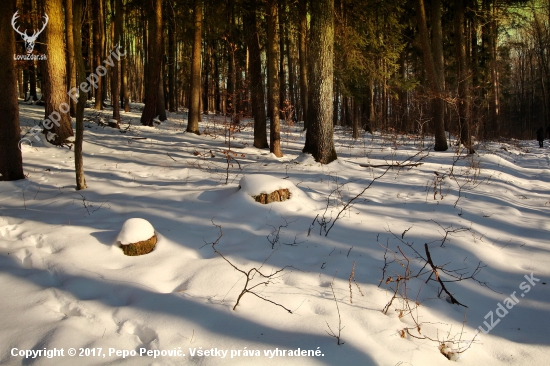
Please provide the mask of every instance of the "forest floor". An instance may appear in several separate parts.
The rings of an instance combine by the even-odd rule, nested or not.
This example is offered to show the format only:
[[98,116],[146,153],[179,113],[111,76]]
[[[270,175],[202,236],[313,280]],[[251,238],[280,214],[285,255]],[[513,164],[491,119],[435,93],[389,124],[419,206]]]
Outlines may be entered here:
[[[478,143],[475,155],[431,151],[432,140],[394,134],[366,133],[354,141],[348,129],[336,128],[335,141],[339,160],[323,166],[301,152],[305,137],[302,124],[281,126],[283,158],[253,147],[252,125],[244,122],[232,132],[224,116],[203,116],[200,136],[185,133],[186,113],[174,114],[156,127],[140,127],[138,104],[131,113],[123,113],[121,131],[101,126],[110,114],[86,109],[84,163],[88,190],[75,191],[74,151],[41,143],[23,147],[25,181],[0,182],[0,315],[0,365],[27,365],[442,365],[450,359],[465,365],[546,365],[550,356],[550,168],[549,147],[540,149],[537,142],[511,140]],[[137,257],[126,257],[115,240],[124,222],[131,218],[144,218],[153,225],[159,240],[153,253]],[[290,189],[291,199],[262,206],[251,198],[257,183]],[[25,132],[43,116],[43,108],[21,103],[19,112]],[[64,356],[23,358],[24,350],[63,349]],[[239,189],[241,178],[260,174],[255,184]]]

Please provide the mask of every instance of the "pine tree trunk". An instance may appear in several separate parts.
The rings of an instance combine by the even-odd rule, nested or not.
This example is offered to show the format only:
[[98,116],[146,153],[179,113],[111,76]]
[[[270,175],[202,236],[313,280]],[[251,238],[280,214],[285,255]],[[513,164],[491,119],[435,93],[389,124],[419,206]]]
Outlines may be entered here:
[[190,104],[189,108],[187,132],[198,134],[200,134],[199,127],[200,106],[201,86],[201,50],[202,28],[202,0],[195,0],[193,13],[194,25],[194,37],[192,53],[191,70],[191,77]]
[[[84,112],[87,96],[83,91],[80,91],[77,104],[76,105],[76,130],[74,150],[76,179],[77,190],[81,190],[87,188],[84,172],[82,150],[84,129],[83,120]],[[73,15],[73,28],[72,30],[74,43],[75,71],[77,74],[77,79],[78,85],[85,82],[86,76],[86,72],[81,48],[82,42],[81,26],[82,12],[82,0],[74,0]]]
[[15,64],[13,58],[15,51],[15,41],[13,29],[5,25],[9,24],[14,13],[13,1],[0,1],[0,24],[4,25],[0,28],[0,43],[2,47],[0,54],[0,85],[2,85],[0,91],[0,181],[8,181],[24,179],[22,160],[22,155],[20,149],[20,138],[19,111],[17,97],[17,85]]
[[65,38],[63,9],[56,0],[45,0],[45,12],[49,17],[49,21],[45,31],[45,43],[47,46],[47,59],[45,63],[45,76],[46,80],[43,97],[44,97],[46,104],[45,112],[51,122],[46,121],[44,124],[47,131],[49,126],[53,127],[49,130],[57,135],[55,139],[51,143],[58,145],[65,143],[68,137],[73,136],[72,124],[69,109],[66,81],[66,61],[64,40]]
[[283,119],[285,115],[283,112],[285,105],[285,100],[287,99],[286,84],[286,79],[285,64],[284,60],[285,56],[285,34],[284,30],[285,20],[285,0],[278,0],[278,12],[279,22],[278,26],[279,30],[278,34],[279,38],[279,108],[281,116]]
[[268,42],[267,46],[268,78],[269,87],[268,96],[269,100],[270,134],[270,150],[276,157],[282,157],[280,137],[279,96],[279,77],[277,68],[277,64],[279,60],[278,24],[278,7],[277,0],[268,0],[267,7],[267,32]]
[[465,20],[464,16],[465,6],[464,2],[468,0],[455,0],[455,40],[458,70],[457,76],[458,84],[458,102],[460,142],[468,149],[469,153],[474,153],[471,141],[470,118],[470,91],[471,89],[470,74],[468,67],[466,47]]
[[300,1],[298,5],[299,7],[299,28],[298,32],[299,38],[299,52],[300,74],[300,98],[302,114],[302,119],[304,122],[304,129],[307,128],[308,94],[308,86],[307,63],[307,14],[307,1]]
[[334,46],[334,0],[319,0],[311,2],[311,37],[308,57],[309,61],[308,69],[309,75],[309,95],[307,116],[308,116],[305,147],[302,152],[312,154],[315,160],[323,164],[328,164],[337,159],[333,138],[333,125],[332,121],[333,111],[333,68]]
[[254,119],[254,147],[262,149],[269,147],[267,140],[267,136],[265,104],[265,93],[262,72],[261,53],[258,29],[258,22],[256,12],[257,4],[257,0],[247,0],[244,5],[244,15],[243,22],[247,45],[249,50],[249,70],[250,80],[249,89],[250,87],[252,115]]
[[[424,0],[416,0],[416,12],[419,31],[419,35],[427,76],[429,80],[431,90],[434,95],[432,97],[433,120],[435,136],[435,151],[446,151],[448,148],[444,126],[444,114],[445,106],[442,93],[442,87],[439,83],[440,78],[438,76],[437,71],[432,53],[432,47],[428,35]],[[434,20],[440,22],[441,19]]]
[[141,124],[148,126],[153,126],[153,121],[156,116],[159,87],[162,63],[162,42],[163,38],[162,31],[162,0],[153,0],[149,3],[152,5],[148,9],[149,15],[148,25],[149,29],[148,49],[147,54],[148,55],[147,68],[143,70],[147,75],[147,83],[145,91],[145,105],[141,117]]
[[[445,84],[444,67],[443,39],[443,35],[441,19],[442,15],[442,7],[441,0],[431,0],[431,25],[432,29],[431,34],[431,44],[437,81],[442,95],[437,98],[441,99],[445,97],[445,92],[446,88]],[[445,130],[448,130],[445,114],[443,115]],[[445,110],[445,104],[443,100],[443,107]]]
[[[102,42],[101,35],[103,31],[103,25],[101,21],[100,7],[101,9],[100,2],[103,0],[95,0],[92,6],[93,28],[93,53],[94,55],[92,65],[92,73],[101,64],[102,50]],[[103,88],[103,78],[99,76],[99,80],[97,82],[97,88],[95,88],[95,99],[94,108],[97,110],[103,110],[103,94],[102,96]]]
[[175,32],[175,14],[169,17],[170,18],[168,28],[168,92],[169,112],[176,112],[176,93],[175,89],[176,81],[175,83],[176,71],[176,55]]
[[[66,56],[67,74],[68,90],[76,86],[76,74],[74,54],[75,52],[73,38],[73,18],[72,14],[73,10],[73,0],[65,0],[65,15],[66,35],[66,39],[67,51]],[[75,117],[76,109],[76,103],[71,97],[69,102],[70,106],[70,115]]]
[[[120,62],[116,58],[112,58],[114,64],[111,68],[111,102],[113,109],[112,119],[117,121],[114,123],[110,123],[111,127],[120,128],[120,97],[120,89],[119,85],[120,81],[119,66]],[[114,29],[114,38],[112,44],[120,46],[120,42],[122,30],[122,22],[123,18],[122,9],[122,0],[116,0],[115,10]],[[121,49],[123,54],[125,51]]]

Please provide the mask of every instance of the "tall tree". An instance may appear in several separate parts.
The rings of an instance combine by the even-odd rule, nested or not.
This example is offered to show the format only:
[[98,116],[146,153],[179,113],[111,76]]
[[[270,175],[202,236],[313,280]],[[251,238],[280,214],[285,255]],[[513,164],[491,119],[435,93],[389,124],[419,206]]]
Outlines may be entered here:
[[[73,18],[72,14],[73,10],[73,0],[65,0],[65,14],[66,36],[66,43],[67,47],[66,58],[67,82],[68,90],[76,86],[76,80],[75,59],[75,51],[73,39]],[[70,112],[71,116],[75,116],[76,110],[76,105],[72,97],[69,102],[70,104]]]
[[48,26],[45,29],[45,43],[47,46],[47,58],[45,62],[45,74],[46,82],[44,85],[46,108],[45,107],[46,116],[54,123],[49,123],[52,127],[52,132],[56,134],[55,139],[51,143],[59,145],[64,144],[68,137],[73,136],[71,118],[65,106],[70,108],[68,104],[69,100],[67,93],[66,78],[66,69],[64,19],[63,9],[56,0],[45,0],[44,12],[49,16]]
[[327,164],[337,159],[333,138],[333,125],[332,121],[333,113],[333,68],[334,46],[334,0],[319,0],[310,2],[311,23],[310,40],[308,53],[309,65],[308,69],[309,75],[309,97],[307,114],[308,118],[307,125],[306,140],[303,152],[312,154],[315,160],[323,164]]
[[301,102],[302,118],[304,122],[304,129],[307,128],[308,94],[308,86],[307,63],[307,14],[307,1],[298,1],[299,11],[299,28],[298,32],[299,40],[299,52],[300,74],[300,84]]
[[282,157],[281,147],[279,107],[279,78],[277,66],[279,52],[278,29],[278,7],[277,0],[268,0],[267,5],[267,44],[268,80],[269,88],[268,92],[269,104],[270,130],[270,150],[276,157]]
[[2,46],[0,50],[0,83],[2,86],[0,92],[0,181],[8,181],[24,179],[22,160],[22,156],[19,146],[20,136],[19,111],[17,97],[17,88],[16,71],[13,58],[15,51],[15,42],[13,29],[5,24],[9,24],[14,13],[13,5],[13,1],[2,1],[0,4],[0,22],[3,26],[0,29],[0,43]]
[[[84,128],[83,120],[85,104],[88,96],[81,90],[78,97],[78,102],[76,105],[76,131],[74,152],[75,158],[75,162],[76,182],[77,190],[81,190],[87,188],[84,172],[82,151]],[[82,35],[81,31],[82,27],[82,0],[74,0],[72,30],[74,43],[75,57],[75,66],[78,85],[85,83],[86,73],[84,62],[82,55]]]
[[[440,47],[432,47],[428,34],[427,22],[425,8],[424,0],[416,0],[416,12],[419,31],[419,36],[424,60],[424,64],[432,93],[432,105],[433,121],[435,137],[435,151],[446,151],[448,148],[445,132],[444,120],[445,102],[443,98],[443,87],[440,83],[441,78],[438,72],[434,58],[438,59],[443,56],[436,54],[434,56],[434,52],[439,51]],[[432,20],[432,22],[441,22],[441,18]],[[432,37],[434,39],[442,39],[440,35]],[[441,26],[435,29],[441,31]],[[440,2],[438,0],[433,1]]]
[[198,134],[200,134],[199,125],[200,112],[201,70],[201,52],[202,30],[202,0],[194,0],[193,18],[194,20],[194,32],[192,56],[191,69],[191,79],[190,102],[188,118],[187,132]]
[[[93,52],[94,56],[92,64],[94,69],[100,65],[102,61],[102,51],[103,47],[102,38],[103,28],[102,16],[101,12],[103,8],[101,4],[102,4],[102,0],[95,0],[92,7],[93,25]],[[95,90],[95,110],[103,110],[103,78],[99,77],[97,84],[98,87]]]
[[455,26],[455,39],[456,55],[458,70],[457,76],[458,84],[458,104],[460,142],[468,149],[469,153],[474,153],[471,141],[470,118],[471,114],[470,109],[470,105],[471,77],[468,65],[466,45],[465,22],[464,11],[465,13],[465,0],[455,0],[454,18]]
[[[119,60],[116,58],[111,58],[114,64],[111,68],[111,102],[113,109],[112,119],[117,122],[112,123],[112,127],[119,128],[120,122],[120,105],[119,101],[120,87]],[[122,11],[122,0],[116,0],[114,19],[111,20],[114,22],[114,38],[112,44],[120,47],[120,43],[122,31],[122,22],[123,18]]]
[[149,5],[147,10],[149,15],[148,25],[149,29],[148,48],[147,54],[148,58],[147,67],[144,71],[147,75],[147,86],[145,90],[145,105],[141,117],[141,124],[148,126],[153,126],[153,120],[156,116],[159,87],[162,63],[162,44],[163,40],[162,27],[162,0],[152,0],[145,3]]
[[254,146],[261,149],[269,147],[267,140],[265,102],[264,81],[263,83],[261,56],[260,41],[258,29],[258,21],[256,13],[258,2],[257,0],[247,0],[244,4],[244,17],[243,21],[245,30],[247,46],[249,50],[249,69],[250,81],[249,85],[251,97],[251,103],[252,113],[254,120]]

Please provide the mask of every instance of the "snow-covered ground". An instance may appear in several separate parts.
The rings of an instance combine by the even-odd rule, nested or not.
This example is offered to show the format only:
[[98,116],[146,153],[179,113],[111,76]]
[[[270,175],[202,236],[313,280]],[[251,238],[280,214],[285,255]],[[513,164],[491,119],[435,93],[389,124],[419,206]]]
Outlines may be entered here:
[[[222,116],[203,116],[201,136],[185,133],[186,114],[175,114],[155,128],[139,126],[139,111],[123,114],[123,133],[97,124],[99,114],[88,109],[83,153],[88,190],[75,191],[73,151],[41,144],[23,147],[26,181],[0,182],[0,365],[440,365],[450,362],[443,354],[463,365],[547,365],[550,354],[550,265],[550,149],[539,149],[536,141],[505,141],[479,144],[476,156],[456,155],[454,151],[434,152],[418,138],[383,134],[366,134],[355,142],[348,130],[337,129],[335,138],[339,160],[323,167],[301,152],[305,136],[300,125],[282,127],[282,159],[253,147],[251,125],[231,131],[231,151],[228,146],[229,130]],[[152,224],[159,240],[153,253],[137,257],[125,256],[116,241],[125,220],[141,217]],[[265,184],[269,189],[288,188],[292,195],[289,201],[260,205],[250,197]],[[43,115],[43,108],[20,104],[21,121],[25,131]],[[436,281],[456,280],[452,275],[463,280],[444,283],[451,296]],[[427,264],[426,242],[432,264]],[[399,291],[392,302],[396,284]]]

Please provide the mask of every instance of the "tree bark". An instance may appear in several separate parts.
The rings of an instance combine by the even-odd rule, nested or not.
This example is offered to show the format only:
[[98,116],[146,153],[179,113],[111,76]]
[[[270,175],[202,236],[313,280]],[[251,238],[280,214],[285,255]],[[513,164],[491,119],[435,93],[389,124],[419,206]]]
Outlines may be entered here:
[[[97,66],[101,65],[102,47],[102,39],[101,35],[103,31],[103,25],[101,21],[101,16],[100,12],[101,8],[100,2],[103,0],[95,0],[92,6],[93,28],[93,53],[94,55],[92,65],[92,71],[94,71]],[[95,99],[94,108],[97,110],[103,110],[103,79],[100,75],[97,85],[98,86],[95,90]]]
[[333,138],[333,126],[332,122],[333,110],[333,68],[334,46],[334,0],[319,0],[310,2],[311,10],[311,38],[308,58],[309,62],[308,68],[309,74],[309,87],[308,116],[306,138],[304,153],[311,153],[316,161],[326,165],[337,159]]
[[277,68],[277,64],[279,60],[278,21],[278,7],[277,0],[268,0],[267,7],[267,35],[268,39],[267,50],[268,55],[267,59],[268,65],[269,101],[270,133],[270,152],[278,157],[282,157],[280,137],[279,95],[279,77]]
[[[75,160],[76,184],[77,190],[81,190],[87,188],[84,172],[82,150],[84,129],[83,120],[84,112],[87,96],[85,92],[80,91],[77,104],[76,105],[76,130],[74,150]],[[77,74],[77,79],[78,85],[85,82],[86,76],[86,72],[81,48],[82,44],[82,36],[81,32],[82,22],[82,0],[74,0],[73,15],[73,28],[72,30],[74,43],[75,57],[75,70]]]
[[176,96],[175,91],[176,79],[176,53],[175,30],[175,14],[171,13],[168,25],[168,92],[169,112],[176,112]]
[[44,86],[45,96],[43,95],[46,103],[45,112],[51,123],[47,119],[44,124],[47,131],[49,126],[53,127],[49,130],[57,135],[55,139],[51,143],[58,145],[65,143],[68,137],[73,136],[73,132],[70,114],[68,109],[70,109],[66,83],[66,63],[64,39],[65,39],[64,22],[64,17],[63,10],[56,0],[45,0],[45,12],[49,17],[49,21],[45,31],[45,43],[47,46],[47,59],[45,62],[45,74],[46,82]]
[[308,95],[308,86],[307,63],[307,48],[306,44],[307,40],[307,1],[300,1],[298,5],[299,7],[299,29],[298,33],[299,37],[299,53],[300,75],[300,89],[302,117],[304,124],[304,129],[307,128]]
[[187,132],[198,134],[200,134],[199,127],[200,108],[201,84],[201,51],[202,29],[202,0],[195,0],[193,13],[194,25],[194,37],[192,53],[191,70],[191,77],[190,104],[189,108]]
[[256,12],[257,4],[257,0],[247,0],[244,5],[244,17],[243,21],[245,29],[246,40],[249,51],[249,66],[251,103],[252,113],[254,120],[254,147],[262,149],[269,147],[267,140],[267,136],[265,104],[265,95],[263,78],[262,73],[261,53],[258,29],[258,22]]
[[[446,151],[448,148],[445,132],[444,123],[444,116],[445,102],[442,93],[442,87],[439,83],[439,78],[432,53],[433,52],[428,35],[427,25],[424,0],[416,0],[416,12],[419,31],[419,35],[427,76],[429,81],[432,94],[432,98],[433,120],[435,136],[435,151]],[[435,19],[431,22],[441,22],[441,19]]]
[[[111,68],[111,103],[113,108],[113,112],[112,119],[117,121],[114,123],[110,123],[111,127],[120,128],[120,102],[119,104],[120,96],[120,89],[119,85],[120,81],[119,66],[119,62],[116,58],[112,58],[114,64]],[[115,0],[116,4],[115,6],[114,31],[114,38],[112,44],[120,46],[120,42],[122,30],[122,22],[123,18],[122,9],[122,0]]]
[[159,87],[162,63],[162,0],[154,0],[146,3],[150,4],[149,10],[149,18],[148,25],[149,29],[148,50],[148,57],[147,68],[144,70],[147,75],[147,86],[145,90],[145,105],[141,117],[141,124],[148,126],[153,126],[153,121],[156,116]]
[[468,67],[466,47],[465,20],[464,14],[465,8],[464,0],[455,0],[455,40],[458,70],[457,76],[458,84],[458,105],[459,123],[460,141],[468,150],[470,154],[474,152],[471,141],[470,118],[470,105],[471,75]]
[[0,54],[0,83],[2,86],[0,92],[0,181],[11,181],[25,178],[23,173],[22,158],[20,147],[20,138],[19,111],[17,97],[17,85],[15,64],[13,58],[15,51],[15,41],[13,29],[5,24],[9,24],[14,13],[13,1],[0,1],[0,22],[3,26],[0,29],[0,43],[2,47]]
[[[73,9],[73,0],[65,0],[65,17],[66,39],[67,51],[66,55],[67,75],[68,90],[76,86],[76,79],[75,58],[75,51],[73,39],[73,15],[72,17]],[[71,97],[69,102],[70,106],[70,115],[75,117],[76,109],[76,103]]]

